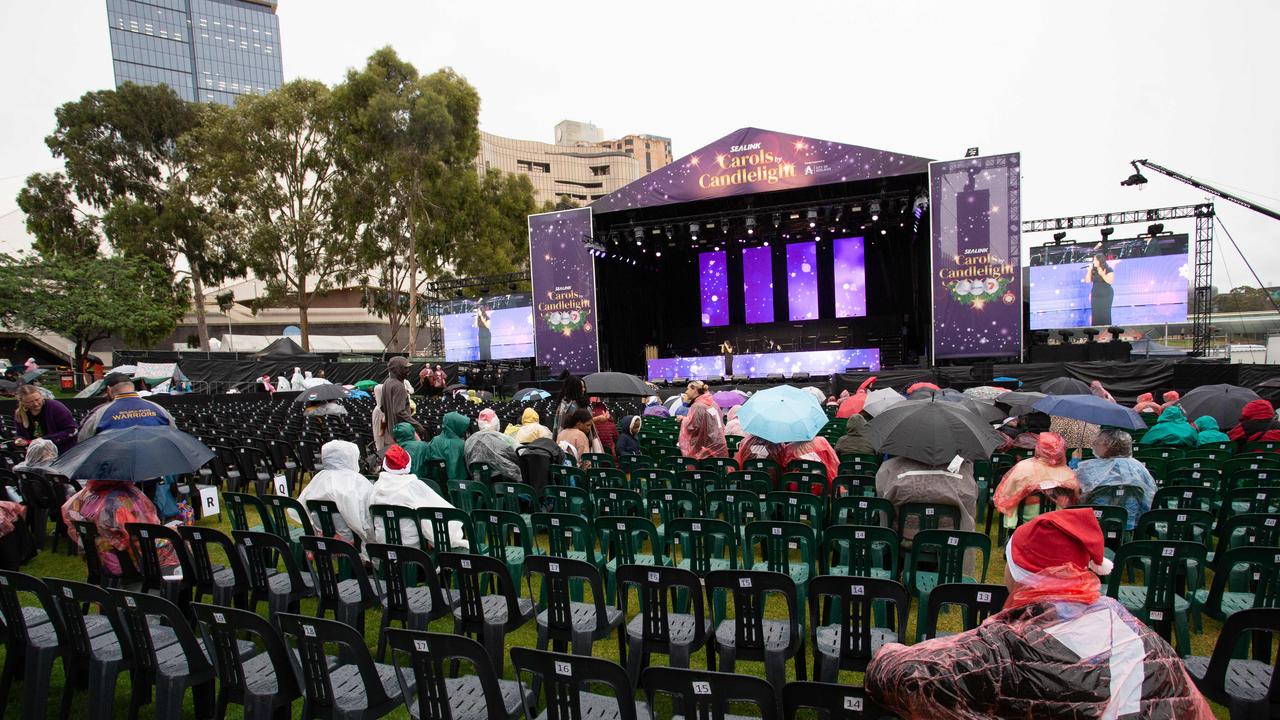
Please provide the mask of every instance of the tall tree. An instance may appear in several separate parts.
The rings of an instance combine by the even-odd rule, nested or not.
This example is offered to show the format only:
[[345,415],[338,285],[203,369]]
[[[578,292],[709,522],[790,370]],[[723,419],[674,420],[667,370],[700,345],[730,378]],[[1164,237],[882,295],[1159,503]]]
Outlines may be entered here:
[[83,257],[96,255],[102,242],[98,232],[98,218],[75,201],[68,179],[61,173],[46,174],[39,173],[29,176],[17,199],[19,207],[26,215],[25,225],[29,233],[35,238],[34,249],[43,257]]
[[234,209],[234,228],[244,240],[244,253],[249,266],[267,286],[266,304],[287,303],[298,307],[303,346],[309,349],[309,310],[317,296],[339,287],[357,275],[362,266],[357,226],[345,217],[341,206],[344,189],[350,186],[348,171],[339,165],[338,129],[347,121],[339,113],[332,92],[321,82],[297,79],[265,95],[243,97],[234,109],[219,116],[199,132],[197,142],[207,156],[201,174],[207,187],[217,193],[223,206]]
[[[166,85],[144,86],[128,83],[117,89],[91,92],[57,109],[57,129],[45,140],[55,156],[65,160],[66,178],[64,185],[81,202],[100,213],[106,237],[118,251],[161,261],[177,275],[189,274],[200,348],[208,350],[208,332],[205,314],[204,287],[242,274],[243,264],[221,218],[220,209],[191,183],[191,176],[199,157],[187,140],[192,131],[226,111],[220,106],[187,103]],[[43,198],[46,204],[58,196],[58,183],[47,181],[40,185],[28,185],[32,198]],[[66,223],[67,212],[46,212],[44,222]]]
[[150,345],[170,334],[183,314],[189,300],[184,283],[175,283],[170,270],[142,256],[63,255],[22,257],[0,256],[0,320],[10,327],[62,335],[74,343],[73,367],[80,367],[95,343],[114,336],[132,343]]

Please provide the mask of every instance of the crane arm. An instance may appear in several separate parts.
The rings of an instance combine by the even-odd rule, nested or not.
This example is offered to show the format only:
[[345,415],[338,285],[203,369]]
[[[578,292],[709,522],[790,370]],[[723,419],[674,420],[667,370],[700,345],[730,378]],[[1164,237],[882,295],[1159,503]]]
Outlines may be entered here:
[[[1131,160],[1136,172],[1139,165],[1160,173],[1218,197],[1280,221],[1280,212],[1276,211],[1215,187],[1189,176],[1145,159]],[[1147,182],[1138,171],[1128,179],[1121,182],[1122,185],[1137,185]]]

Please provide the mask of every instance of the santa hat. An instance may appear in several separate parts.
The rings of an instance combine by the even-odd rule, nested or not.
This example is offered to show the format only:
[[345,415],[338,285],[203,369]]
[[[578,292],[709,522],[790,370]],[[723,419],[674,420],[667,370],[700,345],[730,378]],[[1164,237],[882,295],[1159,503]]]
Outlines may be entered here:
[[1274,414],[1273,406],[1266,400],[1261,399],[1248,402],[1242,409],[1240,417],[1241,421],[1256,420],[1268,420],[1273,418]]
[[409,455],[402,447],[397,444],[393,444],[387,448],[384,458],[383,465],[383,469],[387,472],[393,474],[405,474],[409,473],[409,467],[411,460]]
[[1113,563],[1104,556],[1104,533],[1090,508],[1077,508],[1054,511],[1039,516],[1015,530],[1006,548],[1006,558],[1010,574],[1016,582],[1027,584],[1038,573],[1052,567],[1069,564],[1103,575],[1109,574],[1113,568]]

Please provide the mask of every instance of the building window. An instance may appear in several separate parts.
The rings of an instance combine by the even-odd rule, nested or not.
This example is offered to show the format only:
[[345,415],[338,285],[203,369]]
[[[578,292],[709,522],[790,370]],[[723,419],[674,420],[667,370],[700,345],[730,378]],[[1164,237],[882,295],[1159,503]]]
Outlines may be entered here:
[[652,172],[652,167],[651,156],[649,152],[646,152],[645,158],[646,172]]
[[606,165],[601,165],[597,166],[590,166],[590,169],[593,176],[604,176],[610,174],[610,166]]
[[624,142],[626,146],[632,146],[634,143],[632,138],[625,138]]
[[528,160],[517,160],[517,165],[518,169],[531,173],[549,174],[551,172],[550,163],[530,161]]

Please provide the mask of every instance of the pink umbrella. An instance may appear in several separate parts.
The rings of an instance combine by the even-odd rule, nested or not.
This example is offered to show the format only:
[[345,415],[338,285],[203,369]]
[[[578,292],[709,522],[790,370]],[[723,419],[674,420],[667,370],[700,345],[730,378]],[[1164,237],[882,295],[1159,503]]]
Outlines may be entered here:
[[726,411],[734,406],[743,405],[747,399],[746,395],[738,391],[720,391],[713,394],[713,400],[721,409]]

